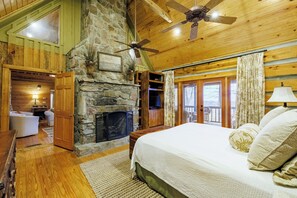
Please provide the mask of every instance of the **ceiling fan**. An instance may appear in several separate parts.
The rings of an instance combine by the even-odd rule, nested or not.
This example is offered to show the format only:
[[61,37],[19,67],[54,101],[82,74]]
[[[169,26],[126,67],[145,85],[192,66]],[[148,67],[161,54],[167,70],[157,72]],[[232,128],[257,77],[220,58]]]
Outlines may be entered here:
[[195,6],[190,9],[189,9],[175,1],[176,0],[169,0],[166,4],[167,6],[185,14],[186,16],[186,20],[180,22],[162,31],[163,33],[173,29],[181,25],[185,24],[189,22],[192,22],[190,35],[190,40],[194,40],[197,36],[198,32],[198,22],[202,20],[202,19],[207,22],[213,22],[227,24],[231,24],[235,22],[237,18],[236,17],[222,16],[217,16],[207,15],[208,12],[213,8],[222,2],[224,0],[211,0],[204,6],[197,6],[197,0],[195,0]]
[[135,28],[134,37],[135,41],[133,41],[129,44],[119,41],[114,41],[117,42],[121,44],[123,44],[129,47],[125,49],[114,52],[116,53],[120,53],[118,52],[126,51],[132,49],[133,49],[136,57],[139,58],[140,58],[140,52],[139,50],[147,51],[150,52],[157,53],[160,51],[155,49],[142,47],[145,45],[149,43],[151,41],[147,39],[143,39],[142,41],[138,42],[136,40],[136,8],[136,0],[134,0],[135,2],[135,22],[134,20]]

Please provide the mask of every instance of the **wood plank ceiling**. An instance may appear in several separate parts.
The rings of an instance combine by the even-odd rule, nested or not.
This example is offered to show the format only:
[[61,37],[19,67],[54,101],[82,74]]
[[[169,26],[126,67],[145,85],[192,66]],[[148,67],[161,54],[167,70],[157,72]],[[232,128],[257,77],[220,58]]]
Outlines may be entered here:
[[39,0],[0,0],[0,19],[3,18],[8,15],[20,9],[30,5],[31,4],[37,1],[41,1]]
[[[200,21],[197,40],[189,41],[190,27],[189,23],[181,26],[181,35],[175,35],[173,30],[165,33],[161,33],[162,30],[185,19],[185,15],[177,11],[166,6],[166,0],[153,0],[156,4],[169,14],[174,23],[170,24],[153,12],[151,8],[143,1],[137,0],[137,31],[141,39],[147,38],[152,42],[145,46],[158,49],[161,52],[157,54],[148,53],[150,59],[155,69],[160,70],[194,62],[233,54],[252,50],[287,42],[297,40],[297,0],[225,0],[209,12],[218,11],[220,15],[237,17],[237,21],[231,25],[227,25]],[[175,0],[179,3],[189,8],[193,7],[195,0]],[[132,19],[134,19],[134,2],[132,1],[129,6],[129,13]],[[205,5],[209,0],[197,0],[198,5]]]

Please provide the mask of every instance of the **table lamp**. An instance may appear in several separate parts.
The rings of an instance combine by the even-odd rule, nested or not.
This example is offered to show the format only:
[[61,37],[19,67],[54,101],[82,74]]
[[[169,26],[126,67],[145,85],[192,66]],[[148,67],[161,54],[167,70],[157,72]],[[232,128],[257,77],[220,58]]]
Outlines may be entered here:
[[284,103],[284,107],[287,107],[287,102],[297,102],[297,99],[294,94],[291,87],[284,86],[283,82],[281,82],[281,87],[275,87],[272,96],[270,98],[267,102],[282,102]]
[[33,94],[33,98],[35,101],[33,107],[36,107],[37,106],[36,101],[38,99],[38,95],[37,94]]

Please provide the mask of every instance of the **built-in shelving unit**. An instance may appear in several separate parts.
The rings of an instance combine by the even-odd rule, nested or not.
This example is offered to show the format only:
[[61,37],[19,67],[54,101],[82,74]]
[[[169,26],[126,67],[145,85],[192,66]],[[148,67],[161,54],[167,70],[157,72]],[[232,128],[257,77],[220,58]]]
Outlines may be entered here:
[[163,73],[146,71],[141,73],[140,82],[141,80],[141,119],[142,129],[151,128],[149,127],[159,126],[164,124],[164,77]]

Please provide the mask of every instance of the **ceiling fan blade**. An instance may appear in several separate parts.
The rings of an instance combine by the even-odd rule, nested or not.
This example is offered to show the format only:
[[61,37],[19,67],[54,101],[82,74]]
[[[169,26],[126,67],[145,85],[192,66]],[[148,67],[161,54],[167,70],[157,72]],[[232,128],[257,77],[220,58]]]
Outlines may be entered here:
[[124,51],[132,49],[130,48],[126,48],[128,49],[118,50],[120,51],[116,51],[113,53],[118,53]]
[[219,4],[223,1],[225,0],[210,0],[204,7],[208,8],[207,9],[207,12]]
[[114,40],[115,42],[126,45],[127,46],[131,47],[130,44],[125,43],[120,41]]
[[237,17],[220,16],[219,16],[215,18],[212,17],[208,15],[203,19],[208,22],[213,22],[227,24],[231,24],[235,22],[237,18]]
[[189,12],[191,10],[187,8],[173,0],[169,0],[171,1],[166,2],[166,5],[180,12],[185,13]]
[[149,43],[151,41],[147,39],[145,39],[141,41],[136,45],[140,47],[145,45]]
[[147,48],[139,48],[142,50],[155,53],[159,53],[159,50],[155,49]]
[[164,33],[167,32],[179,26],[187,23],[187,20],[180,22],[172,26],[170,26],[170,27],[165,29],[160,32]]
[[191,26],[190,39],[191,41],[197,38],[198,30],[198,23],[193,23]]
[[134,47],[134,51],[136,58],[140,58],[141,57],[140,54],[139,50],[135,48]]

